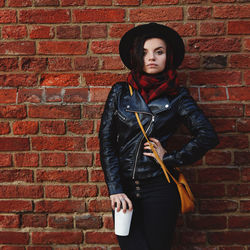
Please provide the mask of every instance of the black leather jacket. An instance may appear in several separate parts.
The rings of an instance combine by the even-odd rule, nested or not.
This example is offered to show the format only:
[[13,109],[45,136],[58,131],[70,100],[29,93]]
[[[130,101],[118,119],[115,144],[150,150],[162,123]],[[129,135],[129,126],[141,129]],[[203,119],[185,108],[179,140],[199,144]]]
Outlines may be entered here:
[[134,112],[138,112],[141,121],[148,136],[158,139],[165,148],[167,141],[176,130],[181,123],[185,124],[191,133],[193,137],[181,150],[165,154],[163,160],[166,166],[170,169],[174,167],[193,163],[199,159],[210,149],[214,147],[218,144],[218,138],[213,128],[210,123],[191,96],[186,88],[181,88],[178,94],[173,97],[164,96],[156,99],[146,104],[139,92],[133,89],[133,97],[130,94],[127,82],[118,82],[112,88],[107,99],[102,117],[99,135],[100,143],[100,153],[102,168],[103,168],[110,195],[123,192],[122,180],[131,178],[136,179],[145,179],[163,174],[160,166],[154,158],[143,155],[145,139],[137,122]]

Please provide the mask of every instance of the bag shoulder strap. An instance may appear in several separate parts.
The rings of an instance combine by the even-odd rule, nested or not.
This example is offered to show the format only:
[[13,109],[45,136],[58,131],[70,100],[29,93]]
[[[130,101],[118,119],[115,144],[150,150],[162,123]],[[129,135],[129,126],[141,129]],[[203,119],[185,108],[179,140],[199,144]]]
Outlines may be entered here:
[[[140,127],[145,138],[149,144],[150,147],[155,156],[163,171],[169,183],[170,183],[169,175],[172,178],[176,184],[178,184],[178,182],[169,171],[166,167],[162,160],[160,158],[158,154],[152,144],[149,140],[143,127],[140,120],[139,116],[137,112],[135,112],[135,115],[138,123]],[[131,85],[129,85],[130,94],[131,96],[133,95],[133,91]]]

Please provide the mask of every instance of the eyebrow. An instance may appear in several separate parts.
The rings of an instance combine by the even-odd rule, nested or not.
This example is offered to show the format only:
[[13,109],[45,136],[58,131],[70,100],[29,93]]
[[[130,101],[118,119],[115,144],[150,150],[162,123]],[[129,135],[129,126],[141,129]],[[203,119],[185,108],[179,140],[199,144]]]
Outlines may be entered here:
[[[154,49],[155,50],[161,49],[165,49],[165,48],[161,46]],[[147,50],[145,47],[144,50]]]

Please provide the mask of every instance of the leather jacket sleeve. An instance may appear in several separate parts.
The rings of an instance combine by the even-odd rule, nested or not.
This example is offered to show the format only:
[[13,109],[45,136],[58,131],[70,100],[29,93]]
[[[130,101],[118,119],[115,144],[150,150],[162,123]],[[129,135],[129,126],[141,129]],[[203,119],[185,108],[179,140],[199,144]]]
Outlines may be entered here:
[[114,125],[114,115],[116,110],[117,102],[118,90],[113,86],[108,96],[102,116],[99,135],[100,145],[100,154],[101,164],[104,172],[105,178],[110,194],[121,193],[124,191],[120,183],[119,164],[117,148],[117,135],[116,128]]
[[202,111],[197,105],[191,96],[185,96],[178,102],[178,114],[180,118],[184,124],[189,130],[193,138],[187,144],[183,146],[181,150],[170,153],[166,153],[163,158],[164,164],[169,167],[175,167],[194,163],[196,161],[202,158],[205,153],[209,150],[215,147],[219,142],[217,135],[212,126]]

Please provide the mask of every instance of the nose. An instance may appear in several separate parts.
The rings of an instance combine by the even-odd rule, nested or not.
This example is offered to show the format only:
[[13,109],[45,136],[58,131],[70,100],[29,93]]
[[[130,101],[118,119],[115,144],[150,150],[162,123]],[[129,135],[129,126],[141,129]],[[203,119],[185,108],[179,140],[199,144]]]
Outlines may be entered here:
[[149,53],[148,54],[148,60],[153,61],[155,60],[155,56],[153,52]]

